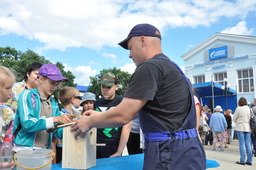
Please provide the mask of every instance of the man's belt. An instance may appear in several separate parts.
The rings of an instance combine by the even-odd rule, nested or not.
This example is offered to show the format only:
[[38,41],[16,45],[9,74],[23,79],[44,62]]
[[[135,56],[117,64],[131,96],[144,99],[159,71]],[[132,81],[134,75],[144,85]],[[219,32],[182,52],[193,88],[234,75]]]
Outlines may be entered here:
[[172,138],[181,139],[186,139],[193,138],[198,136],[197,130],[195,129],[186,129],[184,130],[172,132],[167,131],[163,132],[149,133],[144,133],[145,141],[161,141],[168,140]]

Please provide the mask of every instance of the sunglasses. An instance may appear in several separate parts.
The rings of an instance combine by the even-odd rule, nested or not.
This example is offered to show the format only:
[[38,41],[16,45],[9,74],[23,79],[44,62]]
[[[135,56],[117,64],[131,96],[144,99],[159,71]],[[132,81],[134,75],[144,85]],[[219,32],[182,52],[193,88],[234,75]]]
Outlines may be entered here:
[[75,96],[74,98],[81,100],[82,100],[82,96]]

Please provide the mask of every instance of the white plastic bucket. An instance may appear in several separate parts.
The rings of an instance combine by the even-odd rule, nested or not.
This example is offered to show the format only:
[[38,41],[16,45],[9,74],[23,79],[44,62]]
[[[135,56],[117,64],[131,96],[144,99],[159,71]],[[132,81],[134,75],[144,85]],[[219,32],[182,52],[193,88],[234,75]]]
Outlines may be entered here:
[[17,170],[37,169],[40,170],[51,170],[52,162],[52,161],[54,157],[54,152],[50,149],[38,149],[36,150],[21,150],[16,153],[16,162]]

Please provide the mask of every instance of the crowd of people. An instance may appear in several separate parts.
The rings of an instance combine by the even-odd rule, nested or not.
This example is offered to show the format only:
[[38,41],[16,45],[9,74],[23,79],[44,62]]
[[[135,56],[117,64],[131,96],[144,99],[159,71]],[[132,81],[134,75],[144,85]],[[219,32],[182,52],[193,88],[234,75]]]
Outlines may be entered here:
[[[15,152],[25,149],[37,149],[42,148],[53,149],[56,154],[55,163],[60,163],[62,155],[62,128],[54,128],[59,124],[64,124],[75,121],[72,130],[76,137],[84,137],[87,131],[95,127],[97,128],[97,143],[103,143],[107,145],[97,147],[97,158],[104,158],[121,156],[126,146],[129,154],[136,154],[144,152],[144,169],[173,169],[202,170],[206,169],[206,157],[203,145],[212,145],[213,150],[217,150],[219,142],[219,150],[223,152],[233,140],[235,131],[239,140],[240,160],[235,163],[242,165],[252,165],[252,155],[256,156],[256,134],[252,134],[249,124],[249,119],[252,113],[256,114],[256,105],[251,111],[245,98],[239,98],[238,106],[234,113],[230,109],[224,110],[218,105],[212,110],[206,106],[201,107],[188,79],[176,64],[163,54],[161,47],[161,32],[151,24],[139,24],[132,28],[127,37],[118,44],[125,49],[130,50],[129,56],[137,67],[123,96],[119,96],[115,93],[118,89],[118,77],[110,72],[101,76],[100,84],[102,97],[97,99],[94,93],[86,92],[82,97],[76,87],[62,87],[62,81],[69,81],[62,74],[59,68],[53,64],[32,63],[28,68],[23,82],[15,83],[15,73],[4,66],[0,66],[0,141],[7,137],[13,140]],[[51,95],[59,88],[58,94],[59,102],[58,104]],[[64,108],[60,110],[59,104]]]
[[[15,72],[3,66],[0,66],[1,75],[0,90],[0,100],[1,104],[0,111],[1,111],[0,118],[1,142],[3,142],[4,138],[10,138],[14,144],[14,152],[25,149],[30,149],[49,148],[53,149],[56,154],[56,158],[52,163],[60,163],[62,154],[62,128],[54,129],[57,124],[61,124],[68,123],[72,121],[71,117],[75,117],[77,113],[74,113],[74,108],[77,109],[82,108],[82,112],[92,109],[99,110],[107,110],[113,108],[121,102],[122,97],[115,94],[115,92],[118,88],[118,81],[116,76],[112,73],[108,73],[102,76],[101,85],[102,98],[97,101],[94,93],[86,92],[82,97],[76,87],[61,87],[61,82],[69,80],[63,77],[58,67],[53,64],[42,64],[35,62],[29,66],[23,81],[15,83]],[[98,129],[97,143],[105,143],[107,147],[98,147],[97,152],[97,158],[104,158],[108,157],[121,156],[124,149],[128,141],[131,128],[130,122],[122,127]],[[57,102],[53,99],[52,95],[57,88],[59,88],[58,98],[63,108],[60,110]],[[130,151],[130,154],[142,153],[142,150],[139,145],[138,151]],[[140,143],[140,138],[137,139],[133,141]],[[130,146],[128,150],[133,150]]]
[[[256,117],[256,99],[254,99],[254,107],[250,108],[248,105],[247,100],[242,96],[238,101],[238,106],[235,110],[234,115],[231,109],[226,109],[223,113],[223,109],[218,105],[214,108],[214,112],[212,113],[208,106],[203,106],[201,111],[198,131],[200,135],[201,140],[204,145],[208,145],[208,143],[213,146],[212,150],[217,150],[218,147],[220,151],[226,150],[223,148],[228,148],[228,145],[235,139],[235,135],[239,142],[240,160],[235,163],[242,165],[252,165],[252,160],[253,154],[256,158],[256,134],[251,130],[250,123],[250,119],[253,113]],[[219,146],[217,147],[216,143],[219,143]]]

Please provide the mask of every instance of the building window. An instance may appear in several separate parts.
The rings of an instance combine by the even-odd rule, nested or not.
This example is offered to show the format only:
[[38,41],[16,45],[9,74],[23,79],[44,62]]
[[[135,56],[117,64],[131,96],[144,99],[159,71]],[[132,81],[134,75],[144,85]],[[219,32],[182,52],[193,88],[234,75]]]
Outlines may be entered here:
[[254,88],[253,75],[253,69],[246,69],[242,70],[239,70],[237,71],[238,75],[238,80],[239,92],[254,92]]
[[203,75],[199,75],[201,76],[194,76],[194,82],[197,83],[204,83],[205,81],[205,76]]
[[214,76],[214,80],[217,84],[218,83],[222,85],[225,85],[225,80],[223,80],[227,78],[227,73],[226,72],[222,72],[220,73],[215,73]]

